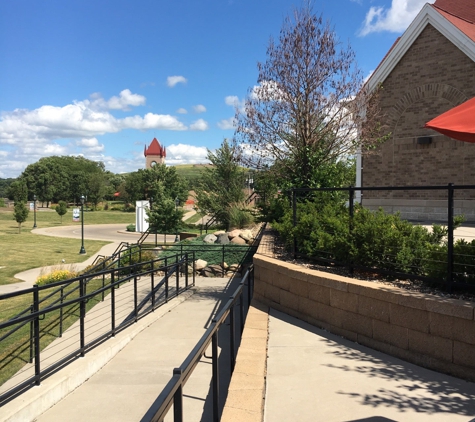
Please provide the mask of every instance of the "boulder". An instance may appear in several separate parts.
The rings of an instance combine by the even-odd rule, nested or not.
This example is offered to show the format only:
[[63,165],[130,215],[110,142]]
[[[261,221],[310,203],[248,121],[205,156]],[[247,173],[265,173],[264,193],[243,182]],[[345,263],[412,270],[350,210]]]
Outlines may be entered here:
[[230,267],[229,266],[226,262],[222,262],[224,263],[221,263],[222,268],[226,270]]
[[217,238],[216,236],[212,234],[207,234],[203,240],[203,242],[208,244],[212,244],[216,242]]
[[201,270],[201,275],[205,277],[211,277],[222,276],[223,274],[223,268],[219,265],[213,264],[215,265],[211,265],[207,266]]
[[195,261],[195,269],[196,271],[200,271],[207,266],[207,261],[199,259]]
[[236,229],[234,230],[233,230],[227,233],[229,238],[232,239],[239,236],[241,232],[241,230]]
[[233,237],[230,242],[234,244],[245,245],[246,243],[246,241],[242,238],[238,236],[237,237]]
[[250,242],[252,239],[253,238],[252,233],[250,230],[243,230],[240,234],[239,236],[245,240],[246,242]]
[[240,268],[239,264],[234,264],[230,265],[227,271],[231,273],[233,273],[238,272]]
[[217,236],[221,234],[225,234],[226,232],[224,230],[220,230],[213,233],[216,237]]
[[229,244],[230,242],[227,234],[225,233],[221,234],[220,233],[217,237],[216,244]]

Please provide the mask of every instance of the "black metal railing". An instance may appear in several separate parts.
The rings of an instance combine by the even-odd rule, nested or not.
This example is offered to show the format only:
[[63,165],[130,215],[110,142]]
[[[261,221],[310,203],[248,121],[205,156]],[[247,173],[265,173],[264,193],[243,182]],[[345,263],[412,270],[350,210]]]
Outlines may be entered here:
[[[0,305],[4,311],[10,302],[24,298],[32,303],[28,309],[19,313],[15,317],[0,323],[0,349],[12,351],[1,361],[0,370],[4,369],[16,359],[22,360],[26,365],[4,384],[0,389],[0,406],[34,385],[39,385],[42,379],[79,357],[84,356],[86,352],[137,321],[163,304],[195,285],[195,273],[194,268],[195,256],[193,252],[185,252],[184,254],[160,258],[123,267],[106,270],[43,286],[37,286],[21,291],[0,295]],[[19,345],[14,335],[22,334]]]
[[[438,191],[436,194],[439,201],[445,191],[445,214],[446,218],[443,241],[438,245],[432,245],[434,250],[430,258],[424,258],[418,261],[422,265],[413,265],[411,271],[404,271],[393,269],[390,261],[395,258],[399,251],[394,251],[393,255],[388,254],[384,258],[389,269],[375,265],[369,266],[363,265],[348,254],[347,258],[342,260],[335,259],[334,255],[323,249],[314,251],[311,256],[302,252],[304,242],[312,242],[316,243],[314,234],[308,233],[308,236],[299,231],[299,236],[293,235],[290,247],[294,257],[304,257],[311,258],[324,264],[339,265],[346,266],[351,274],[355,270],[377,273],[395,278],[419,279],[428,282],[440,284],[450,291],[455,288],[475,288],[475,238],[454,241],[455,218],[454,206],[457,191],[469,192],[475,190],[475,185],[459,185],[449,184],[445,186],[410,186],[388,187],[365,187],[327,188],[311,189],[299,188],[288,190],[292,209],[292,224],[295,230],[300,221],[299,204],[310,201],[318,201],[325,194],[340,195],[340,200],[346,196],[347,217],[348,225],[345,235],[348,243],[355,242],[354,236],[357,207],[355,203],[355,192],[390,191],[396,192],[399,198],[403,197],[400,191],[408,191],[414,193],[414,191]],[[423,271],[424,264],[437,269],[428,274]],[[363,199],[363,208],[366,203]],[[331,236],[335,233],[326,233]],[[313,234],[313,240],[309,239]]]
[[[240,333],[243,332],[246,314],[251,302],[254,282],[253,273],[253,265],[246,272],[234,294],[230,298],[222,309],[217,315],[199,341],[181,365],[173,370],[173,376],[153,404],[142,418],[141,422],[162,422],[173,405],[174,422],[183,421],[184,417],[183,398],[184,387],[189,378],[211,344],[212,374],[211,386],[212,406],[212,415],[209,419],[215,422],[220,420],[222,405],[219,394],[220,388],[220,376],[221,372],[219,363],[218,342],[220,329],[225,327],[229,330],[230,340],[222,345],[221,354],[225,346],[228,350],[230,358],[229,365],[231,374],[235,366],[237,349],[237,343],[235,321],[235,310],[238,306],[240,318]],[[225,323],[229,321],[229,328]]]

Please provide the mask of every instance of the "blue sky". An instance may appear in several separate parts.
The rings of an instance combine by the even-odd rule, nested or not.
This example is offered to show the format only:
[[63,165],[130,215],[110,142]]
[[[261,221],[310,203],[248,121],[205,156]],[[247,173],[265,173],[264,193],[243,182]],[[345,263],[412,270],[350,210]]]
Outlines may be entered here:
[[[167,149],[167,164],[205,163],[206,150],[219,147],[224,138],[232,138],[234,131],[232,125],[235,105],[239,105],[257,81],[257,62],[266,60],[266,47],[271,36],[277,38],[285,16],[303,3],[291,0],[67,0],[1,0],[0,5],[0,178],[18,177],[26,166],[47,155],[82,155],[90,159],[104,161],[106,169],[116,173],[133,171],[144,167],[143,149],[155,136]],[[427,0],[313,0],[313,9],[331,21],[339,38],[355,50],[360,67],[367,76],[374,70],[394,41],[407,27]]]

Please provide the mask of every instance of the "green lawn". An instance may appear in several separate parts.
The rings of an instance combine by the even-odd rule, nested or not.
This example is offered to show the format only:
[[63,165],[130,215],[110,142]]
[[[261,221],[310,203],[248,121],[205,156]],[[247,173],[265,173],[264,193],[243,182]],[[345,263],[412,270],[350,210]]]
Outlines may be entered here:
[[[0,284],[7,284],[18,282],[13,275],[26,270],[44,266],[60,264],[63,258],[67,264],[82,262],[101,249],[108,242],[88,240],[84,241],[87,254],[79,256],[80,243],[77,239],[57,238],[39,235],[31,233],[35,215],[30,211],[28,219],[22,226],[21,233],[18,233],[18,225],[13,218],[13,209],[0,208]],[[124,223],[124,228],[135,221],[135,214],[109,211],[96,211],[94,212],[85,212],[85,224],[103,224]],[[56,227],[61,225],[61,220],[55,211],[37,211],[37,228]],[[63,225],[76,225],[80,226],[80,222],[72,222],[72,211],[69,209],[67,214],[63,218]]]

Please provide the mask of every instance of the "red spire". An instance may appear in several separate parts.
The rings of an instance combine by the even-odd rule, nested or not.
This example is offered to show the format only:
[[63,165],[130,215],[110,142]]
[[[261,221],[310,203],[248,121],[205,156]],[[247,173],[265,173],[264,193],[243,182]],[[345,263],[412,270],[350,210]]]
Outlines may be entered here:
[[165,155],[164,147],[162,147],[155,137],[147,149],[146,147],[144,154],[145,156],[150,155],[156,155],[162,157],[166,156]]

